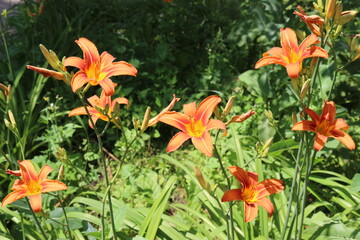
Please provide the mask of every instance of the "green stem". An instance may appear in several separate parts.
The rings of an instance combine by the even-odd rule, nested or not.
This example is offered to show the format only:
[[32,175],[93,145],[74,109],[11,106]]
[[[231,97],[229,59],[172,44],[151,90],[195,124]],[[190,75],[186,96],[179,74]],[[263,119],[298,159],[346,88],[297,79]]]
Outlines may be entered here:
[[63,211],[66,223],[67,231],[68,231],[70,240],[74,239],[73,238],[71,233],[70,226],[68,219],[67,214],[63,205],[62,200],[60,197],[60,195],[61,194],[57,193],[57,197],[59,202],[60,202],[60,205]]
[[[109,179],[107,169],[107,165],[102,148],[103,146],[101,136],[98,131],[91,117],[91,116],[84,99],[84,95],[78,92],[78,94],[87,114],[89,118],[91,125],[92,125],[94,130],[97,137],[98,147],[98,152],[104,168],[104,174],[105,178],[106,186],[109,186]],[[108,197],[109,209],[110,211],[111,225],[113,233],[113,239],[116,239],[115,234],[116,234],[116,230],[114,220],[112,203],[111,196],[111,190],[109,190]],[[105,212],[103,212],[101,217],[102,229],[102,239],[105,240]],[[106,202],[105,198],[103,201],[103,209],[105,209],[104,206]]]
[[308,158],[306,164],[306,173],[305,177],[302,191],[301,196],[302,194],[303,199],[301,207],[300,217],[299,232],[298,239],[301,240],[301,238],[303,227],[304,216],[306,200],[307,188],[308,181],[316,155],[316,151],[314,149],[312,159]]
[[[234,228],[234,223],[232,207],[233,206],[232,202],[229,202],[229,215],[230,219],[229,220],[230,222],[228,223],[229,225],[230,230],[228,236],[228,238],[229,240],[234,239],[235,235]],[[217,158],[219,162],[220,166],[225,178],[227,181],[228,188],[230,191],[231,187],[231,183],[228,177],[220,156],[217,149],[216,144],[214,144],[214,151]],[[216,138],[217,140],[217,137]]]
[[30,203],[27,197],[25,197],[25,199],[30,209],[30,211],[35,221],[35,222],[39,229],[42,235],[45,240],[50,239],[48,238],[47,237],[47,236],[44,231],[40,224],[40,223],[35,213],[32,208]]
[[289,200],[288,203],[287,211],[284,224],[283,225],[284,227],[281,235],[281,239],[288,239],[286,236],[287,228],[290,214],[294,195],[294,191],[296,188],[296,184],[299,172],[300,166],[299,167],[299,162],[301,158],[301,153],[302,153],[301,149],[303,148],[303,138],[301,138],[300,143],[299,149],[297,155],[295,163],[295,170],[293,178],[292,183]]
[[24,224],[23,215],[24,214],[20,213],[21,219],[21,223],[22,235],[22,239],[25,240],[26,239],[25,236],[25,231]]

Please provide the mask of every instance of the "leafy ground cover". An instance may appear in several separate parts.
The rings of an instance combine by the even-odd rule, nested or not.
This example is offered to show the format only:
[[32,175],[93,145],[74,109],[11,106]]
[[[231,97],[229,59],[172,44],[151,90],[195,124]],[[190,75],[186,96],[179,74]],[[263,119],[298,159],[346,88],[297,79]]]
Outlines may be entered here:
[[3,122],[0,126],[0,197],[3,201],[0,210],[0,239],[296,239],[360,239],[359,149],[360,129],[359,125],[360,107],[358,95],[360,87],[359,56],[359,22],[356,14],[360,7],[357,1],[287,1],[267,0],[245,1],[225,0],[213,1],[109,0],[103,1],[87,0],[25,1],[2,13],[0,67],[0,116]]

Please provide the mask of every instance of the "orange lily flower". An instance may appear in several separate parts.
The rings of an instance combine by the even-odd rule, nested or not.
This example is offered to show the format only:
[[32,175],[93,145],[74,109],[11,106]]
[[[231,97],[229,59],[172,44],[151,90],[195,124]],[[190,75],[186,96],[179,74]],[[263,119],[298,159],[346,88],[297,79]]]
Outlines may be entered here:
[[303,10],[301,7],[301,6],[296,7],[298,8],[300,12],[296,11],[294,11],[294,14],[298,15],[301,19],[301,20],[305,22],[306,25],[310,28],[311,32],[318,36],[319,38],[321,35],[320,31],[320,27],[325,21],[324,19],[317,15],[312,15],[308,16]]
[[192,142],[196,148],[204,154],[209,157],[213,155],[213,146],[211,137],[208,131],[214,129],[221,129],[226,131],[226,126],[222,121],[214,119],[209,119],[213,112],[215,108],[221,100],[221,98],[217,96],[213,95],[208,97],[201,102],[197,108],[195,102],[183,105],[184,113],[179,113],[174,111],[165,113],[158,118],[158,121],[165,123],[181,130],[181,132],[177,133],[170,141],[167,147],[167,152],[171,152],[176,150],[187,140],[191,138]]
[[314,144],[314,149],[318,151],[322,149],[326,142],[328,137],[332,137],[342,142],[345,146],[351,150],[355,150],[355,143],[349,134],[343,131],[348,129],[349,127],[343,119],[336,119],[336,104],[332,101],[326,100],[320,116],[312,110],[308,108],[305,109],[305,111],[310,117],[313,121],[305,120],[301,121],[294,124],[291,130],[311,131],[316,133],[316,138]]
[[38,174],[37,173],[31,161],[27,160],[23,161],[18,161],[20,166],[20,170],[15,171],[9,170],[5,171],[9,174],[22,177],[22,179],[16,179],[11,189],[11,190],[15,190],[9,194],[3,199],[2,203],[2,207],[3,207],[11,203],[24,197],[29,196],[31,208],[36,212],[40,212],[42,208],[42,204],[41,193],[63,190],[67,190],[67,186],[63,183],[59,181],[55,180],[51,180],[45,179],[48,175],[53,169],[48,165],[43,166]]
[[298,46],[296,34],[293,29],[288,28],[284,29],[280,29],[280,42],[282,47],[275,47],[264,53],[262,58],[256,63],[255,67],[256,69],[270,64],[279,64],[285,67],[290,78],[298,78],[300,72],[302,68],[302,61],[307,58],[315,57],[319,57],[328,58],[328,54],[326,50],[318,46],[309,46],[319,42],[317,36],[314,34],[309,35],[308,37],[304,39],[302,43]]
[[[106,94],[104,90],[103,90],[100,96],[100,98],[96,95],[93,96],[87,99],[91,106],[87,106],[87,108],[91,116],[92,121],[96,124],[97,120],[100,119],[104,121],[109,121],[109,116],[111,119],[116,103],[121,104],[126,104],[128,107],[129,105],[128,99],[127,99],[123,97],[119,97],[113,100],[111,100],[111,96],[106,96]],[[71,112],[67,115],[70,117],[70,116],[79,115],[87,115],[87,113],[85,107],[79,107],[69,111]],[[104,110],[108,108],[106,115],[102,112],[98,111],[98,109],[106,111]],[[89,127],[94,128],[91,123],[91,121],[89,118]]]
[[75,92],[81,88],[84,84],[88,83],[94,86],[99,84],[105,92],[107,96],[113,95],[114,91],[114,84],[110,78],[111,76],[126,75],[137,76],[137,69],[132,65],[124,61],[114,62],[115,58],[107,52],[103,52],[100,56],[96,46],[92,42],[85,38],[80,38],[75,41],[83,51],[84,59],[77,57],[72,57],[66,58],[64,62],[64,66],[72,66],[80,69],[73,77],[71,81],[72,90]]
[[263,207],[269,213],[270,217],[272,216],[274,209],[272,202],[268,199],[266,197],[272,194],[279,193],[284,189],[283,182],[277,179],[267,179],[261,182],[258,182],[258,174],[254,172],[250,172],[246,171],[239,167],[235,166],[227,167],[233,175],[240,182],[241,186],[239,189],[233,189],[226,192],[224,194],[221,201],[223,202],[239,200],[244,201],[244,207],[245,209],[244,214],[245,222],[249,222],[256,218],[258,211],[258,207],[259,205]]

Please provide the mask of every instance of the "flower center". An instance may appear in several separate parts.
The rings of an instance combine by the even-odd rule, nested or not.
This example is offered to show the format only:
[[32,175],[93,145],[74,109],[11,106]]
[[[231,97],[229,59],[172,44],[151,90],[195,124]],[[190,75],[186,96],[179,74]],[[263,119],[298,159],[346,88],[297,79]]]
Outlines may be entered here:
[[330,130],[334,128],[332,127],[331,127],[328,121],[324,120],[325,121],[321,121],[320,124],[318,124],[315,130],[321,134],[325,136],[330,136],[331,134],[330,135]]
[[93,85],[97,85],[99,81],[101,81],[105,78],[106,74],[105,72],[102,72],[102,67],[103,67],[101,63],[92,63],[85,71],[86,75],[89,80],[91,80],[89,83]]
[[27,188],[30,195],[36,195],[41,193],[42,187],[39,182],[33,181],[35,180],[29,180],[31,181],[27,184]]
[[289,53],[288,56],[283,56],[284,59],[286,63],[290,64],[291,63],[295,63],[299,61],[300,57],[301,54],[296,53],[293,49],[289,49]]
[[243,201],[248,202],[246,203],[251,203],[257,201],[256,196],[257,195],[256,192],[252,186],[248,188],[243,188],[242,197]]
[[201,120],[198,120],[194,122],[194,119],[191,119],[191,123],[190,123],[186,125],[186,129],[191,137],[200,137],[202,136],[205,129],[205,128]]

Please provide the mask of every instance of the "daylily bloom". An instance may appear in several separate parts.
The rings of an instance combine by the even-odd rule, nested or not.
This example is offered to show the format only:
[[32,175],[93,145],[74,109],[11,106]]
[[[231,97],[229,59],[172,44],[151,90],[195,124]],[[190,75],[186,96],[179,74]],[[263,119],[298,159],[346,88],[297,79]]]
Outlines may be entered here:
[[311,131],[316,133],[316,138],[314,144],[314,149],[318,151],[322,149],[326,142],[328,137],[332,137],[342,142],[345,146],[351,150],[355,150],[355,143],[349,134],[343,131],[348,129],[349,127],[343,119],[336,119],[336,106],[334,102],[326,100],[320,116],[312,110],[308,108],[305,109],[305,111],[310,117],[313,121],[305,120],[301,121],[294,124],[291,130]]
[[100,56],[96,46],[92,42],[85,38],[80,38],[75,41],[83,51],[84,60],[78,57],[72,57],[66,58],[64,62],[64,66],[72,66],[80,69],[73,77],[71,81],[72,90],[75,92],[81,88],[84,84],[88,83],[94,86],[99,84],[105,92],[107,96],[113,95],[114,91],[114,86],[112,80],[111,81],[110,76],[125,75],[137,76],[137,69],[132,65],[124,61],[114,62],[115,58],[107,52],[103,52]]
[[191,138],[192,142],[197,149],[207,156],[212,156],[213,152],[213,146],[211,137],[208,131],[214,129],[221,129],[226,131],[225,125],[222,121],[214,119],[209,119],[213,112],[215,108],[221,100],[221,98],[217,96],[213,95],[208,97],[201,102],[197,108],[196,105],[196,101],[188,104],[183,104],[184,114],[173,111],[165,113],[158,118],[158,121],[165,123],[181,130],[181,132],[177,133],[170,141],[167,147],[167,152],[171,152],[176,150],[187,140]]
[[[111,100],[111,96],[106,96],[106,94],[104,90],[103,90],[100,96],[100,98],[96,95],[93,96],[87,99],[91,106],[87,106],[87,110],[88,110],[92,120],[95,125],[98,119],[100,119],[104,121],[109,121],[109,117],[111,118],[116,104],[126,104],[128,107],[129,105],[128,99],[127,99],[123,97],[119,97],[113,100]],[[87,115],[87,113],[85,107],[79,107],[70,111],[69,115],[67,116],[82,115]],[[91,123],[91,121],[89,118],[89,127],[94,128]],[[104,112],[99,112],[102,110],[106,110],[107,107],[107,112],[105,116]]]
[[267,179],[261,182],[258,182],[258,173],[246,171],[239,167],[235,166],[228,167],[228,168],[233,176],[239,181],[241,185],[239,189],[233,189],[225,192],[222,198],[222,202],[239,200],[244,201],[244,207],[245,209],[244,214],[245,222],[249,222],[256,218],[258,211],[258,207],[259,205],[263,207],[269,213],[270,217],[272,216],[274,209],[272,202],[268,199],[266,197],[272,194],[279,193],[284,189],[283,182],[277,179]]
[[22,161],[18,161],[20,166],[20,170],[12,171],[14,170],[7,170],[6,173],[21,177],[23,179],[16,179],[11,189],[11,190],[15,190],[9,194],[3,199],[2,203],[2,207],[22,198],[29,196],[31,208],[36,212],[40,212],[42,208],[42,204],[41,193],[63,190],[67,190],[67,186],[63,183],[59,181],[55,180],[51,180],[45,179],[48,175],[53,169],[48,165],[43,166],[38,174],[37,173],[31,161],[27,160]]
[[298,15],[301,19],[301,20],[305,22],[306,25],[310,28],[311,32],[318,36],[319,38],[321,35],[320,30],[320,26],[325,22],[324,19],[317,15],[312,15],[308,16],[303,10],[301,7],[301,6],[296,7],[298,8],[300,12],[296,11],[294,11],[294,14]]
[[308,37],[304,39],[302,43],[298,46],[296,34],[293,29],[287,28],[285,29],[280,29],[280,42],[282,47],[274,47],[265,53],[264,53],[262,58],[256,63],[255,67],[256,69],[270,64],[279,64],[285,67],[290,78],[298,78],[300,72],[302,68],[302,61],[307,58],[315,57],[319,57],[328,58],[328,54],[326,50],[318,46],[309,46],[319,42],[317,36],[314,34],[309,35]]

